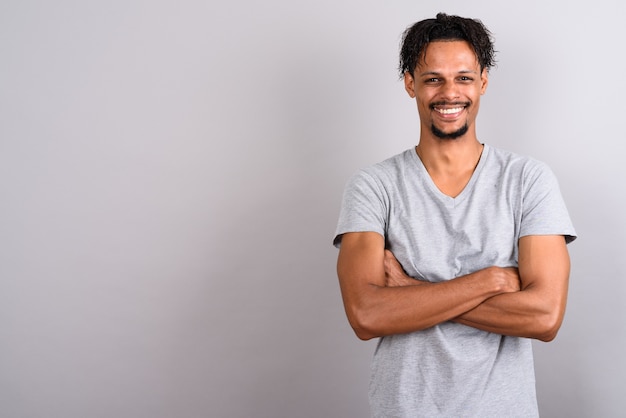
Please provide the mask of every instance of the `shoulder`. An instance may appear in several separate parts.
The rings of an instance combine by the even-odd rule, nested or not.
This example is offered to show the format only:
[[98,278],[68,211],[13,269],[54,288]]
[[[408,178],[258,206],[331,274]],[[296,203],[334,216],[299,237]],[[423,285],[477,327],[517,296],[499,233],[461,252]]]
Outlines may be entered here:
[[544,163],[530,156],[520,154],[507,150],[491,146],[489,146],[489,150],[490,158],[494,161],[502,163],[503,165],[526,166],[538,166],[545,165]]
[[355,172],[351,177],[350,183],[375,183],[383,187],[391,183],[392,184],[396,182],[399,176],[402,176],[404,172],[414,164],[412,153],[414,153],[413,149],[411,148],[382,161],[362,168]]
[[543,177],[545,176],[552,177],[553,174],[549,166],[544,162],[530,156],[520,154],[506,150],[494,147],[489,147],[488,167],[492,170],[498,171],[502,175],[523,178]]

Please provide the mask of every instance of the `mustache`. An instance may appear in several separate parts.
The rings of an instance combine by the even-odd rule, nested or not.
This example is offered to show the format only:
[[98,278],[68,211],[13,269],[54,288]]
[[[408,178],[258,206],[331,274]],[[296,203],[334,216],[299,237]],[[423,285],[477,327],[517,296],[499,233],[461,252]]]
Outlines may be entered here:
[[435,107],[439,106],[439,107],[443,106],[460,107],[458,106],[464,107],[468,107],[470,104],[470,102],[457,102],[437,101],[439,102],[434,102],[429,105],[429,107],[432,111]]

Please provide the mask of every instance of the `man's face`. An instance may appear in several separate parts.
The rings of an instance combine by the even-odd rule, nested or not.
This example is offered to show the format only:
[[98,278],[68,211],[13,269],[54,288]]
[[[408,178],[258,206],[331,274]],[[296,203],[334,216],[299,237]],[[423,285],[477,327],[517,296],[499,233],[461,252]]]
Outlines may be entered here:
[[485,91],[488,83],[486,70],[480,71],[480,66],[474,52],[468,43],[464,41],[438,41],[430,43],[427,47],[423,58],[418,64],[413,75],[405,73],[405,87],[410,96],[416,99],[423,132],[426,128],[436,137],[443,139],[453,139],[463,136],[470,129],[473,135],[475,131],[474,123],[478,112],[480,97]]

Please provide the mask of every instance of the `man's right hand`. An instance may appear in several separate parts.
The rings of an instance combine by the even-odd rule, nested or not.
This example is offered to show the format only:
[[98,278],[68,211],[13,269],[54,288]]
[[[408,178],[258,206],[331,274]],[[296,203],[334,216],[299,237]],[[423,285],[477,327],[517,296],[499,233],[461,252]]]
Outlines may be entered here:
[[516,292],[521,290],[521,283],[518,269],[515,267],[505,267],[505,268],[493,266],[476,272],[475,274],[479,274],[486,275],[486,280],[493,280],[499,288],[501,293],[509,293]]

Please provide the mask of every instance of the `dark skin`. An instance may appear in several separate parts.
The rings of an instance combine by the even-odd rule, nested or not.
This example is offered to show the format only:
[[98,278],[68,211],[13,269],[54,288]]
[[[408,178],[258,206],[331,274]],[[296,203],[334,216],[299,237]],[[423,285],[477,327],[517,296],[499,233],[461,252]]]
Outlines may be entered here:
[[[522,237],[518,242],[519,256],[517,269],[493,266],[436,284],[408,277],[391,252],[385,249],[384,237],[374,232],[346,233],[342,238],[337,267],[344,304],[350,324],[359,338],[366,339],[421,330],[446,321],[452,321],[490,332],[549,341],[555,337],[562,322],[565,310],[570,266],[569,257],[564,238],[559,235]],[[442,193],[454,197],[462,191],[472,175],[482,151],[482,144],[477,140],[475,123],[481,95],[485,93],[488,82],[486,70],[481,70],[472,48],[464,41],[431,42],[414,72],[405,74],[405,88],[410,97],[416,100],[421,126],[420,141],[416,151],[434,182]],[[465,132],[453,138],[442,138],[441,133],[453,135],[461,131]]]

